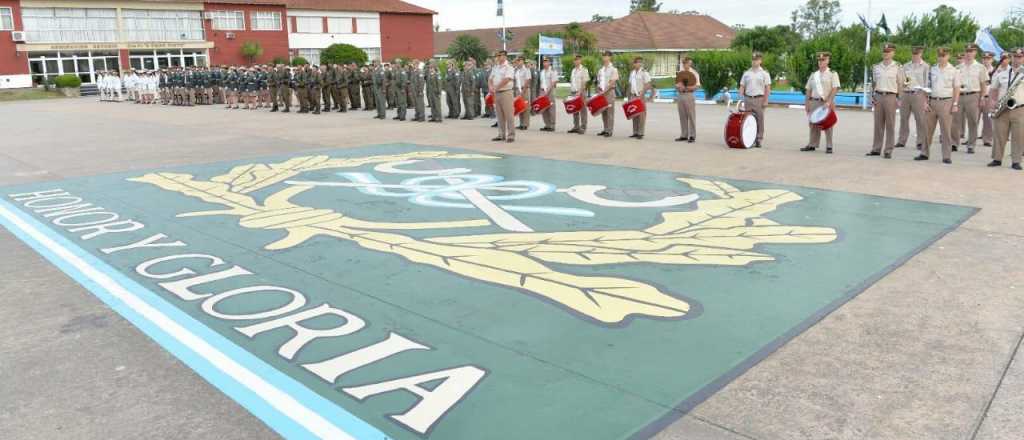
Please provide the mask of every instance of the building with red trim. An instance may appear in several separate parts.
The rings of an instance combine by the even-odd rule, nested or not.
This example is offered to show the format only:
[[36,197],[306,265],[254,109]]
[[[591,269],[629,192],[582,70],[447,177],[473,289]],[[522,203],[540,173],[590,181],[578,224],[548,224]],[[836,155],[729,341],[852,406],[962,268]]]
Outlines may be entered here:
[[[28,87],[61,74],[76,74],[86,83],[93,83],[98,71],[133,68],[149,70],[174,66],[264,64],[301,55],[315,65],[319,62],[319,51],[334,43],[351,44],[366,51],[371,60],[392,59],[400,57],[428,59],[433,53],[433,11],[401,0],[0,0],[0,88]],[[253,57],[244,57],[242,47],[248,43],[257,43],[261,52]]]

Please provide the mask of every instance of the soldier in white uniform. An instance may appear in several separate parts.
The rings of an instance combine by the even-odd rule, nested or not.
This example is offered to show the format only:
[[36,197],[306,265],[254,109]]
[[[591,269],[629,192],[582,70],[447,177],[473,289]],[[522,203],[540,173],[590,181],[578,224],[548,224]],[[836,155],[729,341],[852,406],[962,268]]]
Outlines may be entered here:
[[765,118],[765,108],[771,92],[771,78],[770,73],[761,67],[763,57],[760,52],[754,52],[752,56],[752,67],[743,73],[739,85],[739,94],[747,111],[751,111],[757,122],[757,135],[753,147],[761,149],[766,129]]
[[[805,109],[808,117],[819,108],[828,106],[833,112],[835,109],[835,97],[840,87],[839,74],[829,69],[830,53],[826,52],[821,52],[817,54],[818,70],[811,74],[805,87]],[[810,123],[809,144],[799,150],[805,152],[814,151],[819,147],[822,129],[817,125]],[[826,153],[829,154],[833,153],[833,127],[825,130],[827,144]]]
[[612,55],[611,51],[605,51],[602,56],[602,66],[597,73],[597,95],[604,95],[610,106],[602,112],[603,130],[598,136],[612,137],[614,132],[616,84],[620,80],[618,70],[611,62]]
[[952,112],[958,111],[958,103],[960,89],[959,76],[957,69],[948,63],[950,51],[946,48],[937,48],[937,64],[931,68],[928,85],[930,89],[929,106],[926,110],[928,117],[928,126],[923,146],[920,153],[914,160],[920,161],[929,159],[930,150],[936,124],[940,129],[940,142],[942,147],[943,163],[952,164],[951,155],[953,144],[956,140],[952,138]]
[[899,138],[895,148],[904,148],[909,138],[910,130],[910,119],[913,115],[916,132],[916,146],[920,151],[927,126],[927,119],[924,111],[928,104],[927,95],[923,89],[927,85],[929,71],[931,66],[922,59],[924,48],[916,45],[912,50],[912,58],[911,62],[903,65],[904,75],[903,95],[900,101],[900,121]]
[[[590,74],[588,69],[582,65],[583,56],[577,54],[574,59],[574,67],[571,73],[570,82],[570,92],[571,96],[582,96],[584,102],[590,97],[588,92],[590,80]],[[573,127],[568,133],[584,134],[587,127],[587,119],[588,111],[585,107],[573,114]]]
[[[522,96],[528,106],[531,105],[531,82],[532,78],[530,69],[526,66],[524,58],[520,57],[516,59],[515,76],[515,96]],[[520,122],[516,128],[522,130],[528,130],[530,121],[530,111],[526,110],[519,114]]]
[[[643,67],[643,57],[636,57],[633,61],[634,67],[630,74],[629,83],[629,100],[638,99],[645,100],[647,92],[651,89],[651,76]],[[632,118],[633,133],[630,137],[639,140],[643,139],[645,131],[646,117],[646,111],[636,115]]]
[[1011,139],[1011,169],[1022,170],[1021,163],[1024,152],[1024,82],[1024,49],[1018,48],[1012,51],[1012,63],[1008,68],[998,71],[992,79],[990,97],[994,97],[993,109],[1008,92],[1013,91],[1012,98],[1016,104],[1016,108],[1006,110],[997,117],[993,118],[994,130],[994,142],[992,154],[992,161],[987,166],[994,167],[1001,167],[1007,141]]
[[993,122],[991,118],[992,104],[995,100],[990,97],[991,93],[991,82],[992,78],[995,74],[996,67],[993,65],[994,55],[992,52],[985,52],[982,57],[982,63],[988,76],[988,87],[986,90],[987,93],[981,97],[980,108],[981,118],[982,122],[981,137],[983,141],[983,146],[992,147],[993,127]]

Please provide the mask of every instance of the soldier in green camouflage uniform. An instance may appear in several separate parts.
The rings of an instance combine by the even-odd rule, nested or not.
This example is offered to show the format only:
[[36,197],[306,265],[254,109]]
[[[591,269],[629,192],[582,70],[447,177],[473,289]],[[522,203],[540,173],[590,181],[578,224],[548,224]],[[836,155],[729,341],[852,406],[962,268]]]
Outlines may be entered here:
[[396,104],[395,87],[392,86],[396,79],[393,64],[387,62],[384,67],[385,73],[385,99],[388,109],[392,109],[396,108]]
[[394,72],[395,82],[394,80],[396,101],[397,115],[394,120],[404,121],[406,120],[408,91],[409,85],[409,78],[408,71],[404,68],[400,66],[397,66]]
[[372,72],[369,66],[364,66],[361,70],[361,75],[362,95],[365,103],[364,110],[367,111],[373,111],[376,107],[376,102],[375,97],[372,91]]
[[454,59],[448,59],[448,68],[445,76],[446,94],[446,98],[448,110],[447,118],[452,119],[458,119],[461,113],[461,95],[460,91],[461,83],[461,73],[458,68]]
[[279,111],[278,98],[280,92],[281,82],[276,69],[268,72],[267,79],[267,83],[269,91],[269,97],[271,105],[271,112],[275,112]]
[[468,120],[473,120],[476,116],[476,106],[473,102],[475,93],[478,93],[478,88],[476,84],[476,77],[475,73],[474,60],[471,58],[465,62],[462,74],[462,80],[460,86],[460,91],[463,99],[464,115],[461,119]]
[[432,60],[429,63],[425,79],[425,85],[427,101],[431,111],[429,122],[433,122],[438,123],[442,122],[441,99],[442,81],[438,70],[436,61]]
[[295,94],[299,101],[300,110],[297,113],[308,113],[310,110],[308,99],[307,84],[308,79],[307,70],[307,65],[298,66],[295,75]]
[[360,77],[358,69],[355,63],[351,63],[348,65],[349,77],[349,99],[351,103],[350,109],[355,110],[361,108],[361,92]]
[[384,96],[386,95],[385,88],[386,84],[386,73],[384,68],[380,63],[375,61],[372,70],[372,87],[376,104],[375,108],[377,112],[376,120],[377,119],[385,120],[387,107]]
[[334,90],[337,85],[337,80],[333,68],[334,64],[320,65],[323,87],[321,91],[323,107],[321,111],[330,112],[333,108],[332,101]]
[[410,66],[410,92],[415,111],[414,121],[421,122],[425,121],[424,90],[424,72],[420,67],[420,60],[413,60]]
[[309,104],[312,114],[321,114],[320,101],[321,91],[323,84],[323,80],[320,69],[316,67],[310,67],[307,79],[307,85]]
[[334,102],[334,108],[339,112],[346,112],[348,104],[348,83],[343,65],[336,65],[338,64],[332,66],[333,76],[335,83],[332,91],[332,95]]

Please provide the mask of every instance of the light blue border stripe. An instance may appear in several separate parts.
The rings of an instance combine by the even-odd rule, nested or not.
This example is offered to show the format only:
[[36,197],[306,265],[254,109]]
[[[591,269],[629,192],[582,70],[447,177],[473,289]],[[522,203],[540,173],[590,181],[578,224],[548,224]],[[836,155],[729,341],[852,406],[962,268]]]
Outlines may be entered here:
[[[43,234],[119,284],[134,295],[156,309],[218,350],[350,435],[360,439],[391,439],[386,434],[288,376],[201,323],[155,293],[120,273],[112,267],[5,200],[0,200],[0,204],[20,219],[35,227]],[[248,410],[285,438],[294,439],[317,438],[313,434],[270,405],[262,398],[143,317],[121,301],[111,295],[103,288],[5,218],[0,217],[2,225],[77,282],[198,373],[205,379]]]

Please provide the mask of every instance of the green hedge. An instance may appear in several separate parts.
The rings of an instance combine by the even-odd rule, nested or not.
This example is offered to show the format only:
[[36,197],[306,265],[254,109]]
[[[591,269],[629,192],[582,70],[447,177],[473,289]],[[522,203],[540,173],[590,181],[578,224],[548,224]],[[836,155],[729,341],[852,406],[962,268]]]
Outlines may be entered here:
[[65,74],[55,77],[54,84],[59,88],[77,88],[81,86],[82,82],[80,78],[76,75],[72,74]]
[[298,66],[307,65],[309,64],[308,60],[303,57],[299,56],[295,56],[291,61],[291,65],[294,66]]

